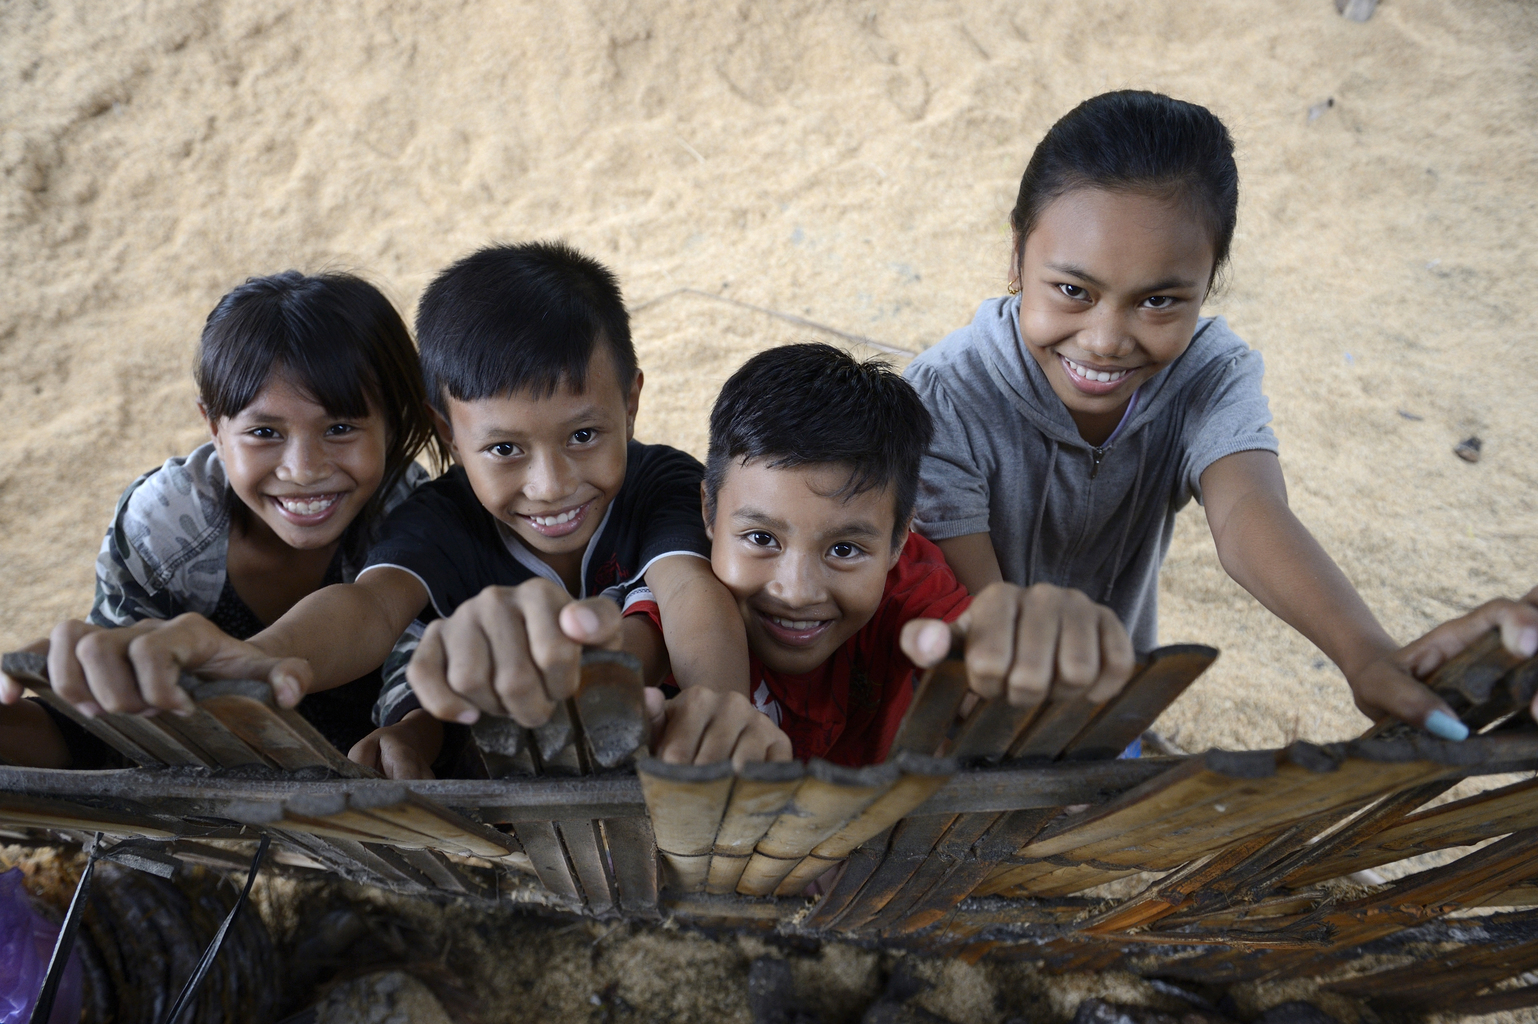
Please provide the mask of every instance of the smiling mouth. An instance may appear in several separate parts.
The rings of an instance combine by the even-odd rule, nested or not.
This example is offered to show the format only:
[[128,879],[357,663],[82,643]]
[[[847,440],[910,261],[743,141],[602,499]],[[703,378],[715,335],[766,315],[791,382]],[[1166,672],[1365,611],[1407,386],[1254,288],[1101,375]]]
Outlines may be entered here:
[[552,538],[566,536],[580,529],[593,503],[591,499],[583,504],[544,515],[534,515],[518,513],[519,518],[541,535]]
[[343,496],[342,492],[316,495],[284,496],[269,495],[273,503],[283,515],[285,519],[300,525],[314,525],[327,519],[339,505]]
[[832,626],[835,620],[831,619],[797,619],[758,612],[758,616],[764,628],[765,633],[775,642],[788,647],[806,647],[814,645]]
[[1099,369],[1077,362],[1059,354],[1060,359],[1070,381],[1079,390],[1087,394],[1096,395],[1108,394],[1118,389],[1126,378],[1134,372],[1134,368],[1129,368],[1109,370]]

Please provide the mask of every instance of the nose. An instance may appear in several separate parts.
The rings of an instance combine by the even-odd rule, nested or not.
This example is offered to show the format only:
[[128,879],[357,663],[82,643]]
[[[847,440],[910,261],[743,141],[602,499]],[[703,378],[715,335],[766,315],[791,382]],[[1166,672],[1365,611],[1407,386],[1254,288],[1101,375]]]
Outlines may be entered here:
[[568,460],[558,453],[534,453],[530,461],[523,487],[523,494],[532,502],[553,503],[571,495],[575,489],[575,478]]
[[279,480],[301,486],[308,486],[327,479],[334,469],[321,437],[291,436],[284,448],[283,459],[276,473]]
[[1103,304],[1096,312],[1093,320],[1076,340],[1088,352],[1111,360],[1126,355],[1135,347],[1135,342],[1120,313],[1108,304]]
[[819,559],[796,551],[789,551],[774,561],[775,567],[774,577],[766,589],[771,598],[789,608],[804,608],[823,602],[828,596],[823,581]]

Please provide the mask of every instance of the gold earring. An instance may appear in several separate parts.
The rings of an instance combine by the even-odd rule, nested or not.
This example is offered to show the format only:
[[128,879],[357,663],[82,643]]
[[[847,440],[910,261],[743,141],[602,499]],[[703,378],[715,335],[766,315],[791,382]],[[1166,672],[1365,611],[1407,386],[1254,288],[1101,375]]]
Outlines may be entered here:
[[1013,295],[1018,295],[1021,291],[1021,286],[1018,279],[1014,279],[1009,282],[1007,289],[1008,294]]

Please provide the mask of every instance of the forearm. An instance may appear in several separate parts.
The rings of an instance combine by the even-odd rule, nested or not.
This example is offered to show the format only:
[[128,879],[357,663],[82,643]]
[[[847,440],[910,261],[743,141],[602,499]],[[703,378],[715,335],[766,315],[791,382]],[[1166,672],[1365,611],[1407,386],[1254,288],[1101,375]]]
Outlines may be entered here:
[[990,533],[976,533],[941,540],[936,542],[956,578],[970,594],[976,595],[992,583],[1004,581]]
[[646,615],[630,615],[621,622],[621,649],[637,658],[641,663],[643,680],[647,686],[657,686],[670,672],[668,652],[661,633]]
[[[668,559],[648,573],[648,584],[655,594],[662,622],[663,639],[675,681],[682,688],[703,686],[722,691],[749,694],[748,666],[749,660],[745,626],[729,590],[710,572],[709,564],[697,559]],[[666,565],[671,572],[656,572]]]
[[1235,504],[1222,528],[1213,530],[1220,561],[1230,576],[1273,613],[1304,635],[1334,662],[1349,679],[1368,664],[1398,648],[1341,570],[1281,499],[1264,494],[1245,497]]
[[309,692],[331,689],[363,676],[381,666],[414,614],[391,606],[370,589],[359,584],[339,584],[320,589],[300,601],[271,626],[250,639],[252,644],[275,657],[301,657],[309,662],[315,675]]

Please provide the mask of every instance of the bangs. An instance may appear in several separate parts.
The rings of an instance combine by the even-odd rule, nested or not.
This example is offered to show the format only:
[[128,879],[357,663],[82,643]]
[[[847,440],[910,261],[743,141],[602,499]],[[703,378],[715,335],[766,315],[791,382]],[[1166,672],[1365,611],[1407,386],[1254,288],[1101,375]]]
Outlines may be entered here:
[[211,418],[233,418],[250,405],[275,376],[286,381],[338,418],[362,418],[382,406],[379,383],[367,351],[360,346],[334,343],[355,330],[344,318],[322,308],[299,312],[278,303],[252,303],[236,309],[205,331],[197,371],[200,396]]

